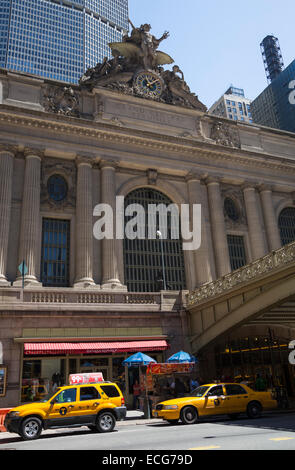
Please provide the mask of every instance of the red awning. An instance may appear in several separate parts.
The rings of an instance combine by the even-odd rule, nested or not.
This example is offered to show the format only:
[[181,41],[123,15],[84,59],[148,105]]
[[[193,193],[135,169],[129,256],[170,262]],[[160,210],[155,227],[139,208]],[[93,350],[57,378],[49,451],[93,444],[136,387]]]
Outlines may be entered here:
[[24,343],[24,355],[48,355],[71,354],[101,354],[110,353],[133,352],[158,351],[167,350],[169,346],[165,340],[145,340],[147,341],[113,342],[66,342],[60,343],[56,342],[46,343]]

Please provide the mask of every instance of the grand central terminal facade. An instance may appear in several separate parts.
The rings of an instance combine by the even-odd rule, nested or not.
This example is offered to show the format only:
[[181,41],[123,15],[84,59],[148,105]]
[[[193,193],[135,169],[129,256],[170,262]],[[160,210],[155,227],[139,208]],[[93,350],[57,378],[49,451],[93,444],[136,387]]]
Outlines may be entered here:
[[[271,383],[277,381],[286,386],[290,395],[295,394],[293,366],[288,363],[288,344],[294,339],[295,291],[295,136],[291,133],[211,116],[185,83],[178,66],[166,78],[158,65],[150,64],[152,76],[135,74],[121,63],[110,63],[123,82],[100,70],[97,77],[91,70],[77,86],[0,69],[0,366],[6,373],[6,386],[1,388],[0,407],[9,407],[28,399],[27,390],[65,382],[70,373],[102,370],[105,380],[124,381],[124,390],[128,400],[135,377],[121,362],[133,352],[144,351],[162,363],[173,353],[182,349],[196,355],[199,360],[199,373],[204,381],[223,377],[254,376],[260,373]],[[193,251],[184,250],[182,239],[96,239],[93,233],[95,221],[94,208],[102,202],[114,209],[119,196],[124,198],[125,204],[152,204],[201,206],[201,246]],[[169,89],[164,100],[160,86]],[[152,87],[158,95],[151,97]],[[147,94],[143,88],[150,84]]]

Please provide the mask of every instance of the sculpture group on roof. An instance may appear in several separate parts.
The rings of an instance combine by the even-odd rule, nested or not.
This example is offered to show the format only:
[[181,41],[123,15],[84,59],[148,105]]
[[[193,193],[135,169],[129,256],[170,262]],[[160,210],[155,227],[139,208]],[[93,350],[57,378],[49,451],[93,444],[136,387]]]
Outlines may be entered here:
[[81,78],[79,83],[81,87],[86,88],[91,90],[96,87],[105,87],[128,94],[155,100],[170,104],[185,106],[205,112],[208,109],[199,101],[197,96],[191,92],[189,87],[184,79],[184,74],[177,65],[173,66],[172,70],[164,70],[163,65],[173,64],[174,60],[167,54],[158,50],[159,44],[170,36],[166,31],[158,40],[151,32],[151,25],[144,24],[137,28],[130,22],[132,29],[130,36],[127,33],[123,38],[122,42],[110,43],[113,58],[109,60],[106,56],[102,63],[98,63],[95,67],[89,68]]

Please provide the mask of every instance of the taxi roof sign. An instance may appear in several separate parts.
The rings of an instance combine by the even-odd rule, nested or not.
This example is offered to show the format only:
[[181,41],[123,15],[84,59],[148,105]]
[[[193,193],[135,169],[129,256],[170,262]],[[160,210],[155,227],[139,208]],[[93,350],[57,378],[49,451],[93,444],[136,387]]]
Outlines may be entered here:
[[94,372],[92,373],[86,373],[70,374],[69,379],[69,384],[72,385],[88,384],[99,383],[104,382],[103,374],[100,372]]

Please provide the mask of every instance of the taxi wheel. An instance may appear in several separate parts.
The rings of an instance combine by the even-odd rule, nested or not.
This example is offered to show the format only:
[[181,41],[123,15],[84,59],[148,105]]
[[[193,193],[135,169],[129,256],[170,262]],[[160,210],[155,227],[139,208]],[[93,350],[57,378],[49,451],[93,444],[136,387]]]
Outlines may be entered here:
[[248,417],[254,419],[260,417],[262,411],[262,407],[260,403],[258,402],[251,402],[250,404],[249,402],[247,409],[247,413]]
[[29,417],[24,420],[21,425],[20,432],[20,436],[25,440],[32,440],[37,439],[40,435],[42,431],[42,423],[40,419],[36,417]]
[[194,407],[190,406],[186,406],[181,412],[181,419],[183,423],[188,425],[195,424],[198,420],[198,415],[197,411]]
[[97,430],[102,433],[112,432],[115,426],[116,422],[114,415],[110,412],[106,411],[107,412],[103,412],[98,416],[97,421]]

